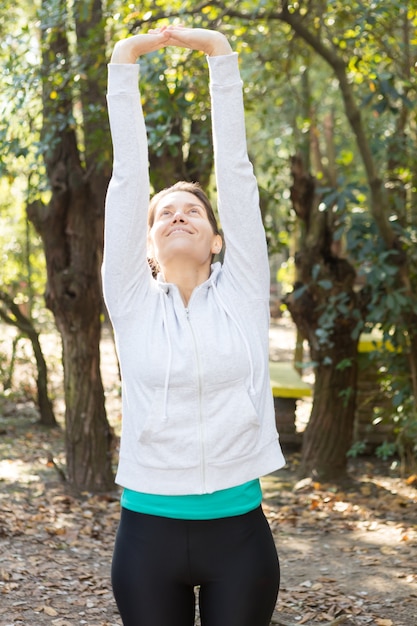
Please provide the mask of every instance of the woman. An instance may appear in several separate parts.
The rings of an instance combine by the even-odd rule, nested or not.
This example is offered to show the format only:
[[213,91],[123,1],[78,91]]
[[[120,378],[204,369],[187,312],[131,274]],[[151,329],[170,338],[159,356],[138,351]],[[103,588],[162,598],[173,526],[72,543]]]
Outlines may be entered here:
[[[103,275],[105,297],[114,328],[122,376],[123,419],[117,483],[123,487],[121,517],[113,556],[112,579],[116,601],[125,626],[193,626],[195,607],[194,588],[198,586],[202,626],[268,626],[275,605],[279,584],[279,562],[269,527],[262,511],[259,477],[284,465],[276,431],[268,368],[269,268],[256,182],[247,154],[241,82],[237,57],[224,36],[215,31],[169,26],[116,43],[109,68],[108,103],[114,151],[114,170],[107,194]],[[182,182],[154,196],[148,211],[149,191],[147,141],[139,91],[137,57],[170,45],[202,51],[207,55],[210,75],[215,166],[219,211],[227,248],[223,264],[212,264],[212,256],[220,251],[222,242],[210,203],[198,185]],[[146,259],[151,256],[159,266],[156,280]]]

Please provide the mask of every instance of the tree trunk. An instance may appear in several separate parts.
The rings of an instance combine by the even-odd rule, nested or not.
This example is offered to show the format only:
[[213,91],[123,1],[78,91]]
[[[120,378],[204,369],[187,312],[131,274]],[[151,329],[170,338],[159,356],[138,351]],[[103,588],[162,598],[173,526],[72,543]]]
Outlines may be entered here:
[[40,416],[39,422],[42,426],[51,427],[56,427],[57,425],[52,403],[49,397],[48,390],[48,377],[46,361],[45,361],[41,347],[38,334],[33,327],[27,334],[31,342],[37,365],[37,398]]
[[[310,418],[303,436],[303,442],[300,472],[302,476],[313,476],[319,479],[339,479],[345,476],[347,459],[346,454],[352,443],[356,397],[357,361],[357,341],[352,341],[350,332],[341,330],[335,333],[334,341],[336,342],[331,350],[327,350],[327,356],[332,359],[332,365],[317,364],[315,370],[314,400]],[[345,368],[340,369],[333,364],[339,364],[344,361],[351,363]]]
[[[103,388],[100,371],[100,320],[102,309],[102,295],[100,273],[102,250],[103,200],[109,177],[105,168],[89,162],[97,147],[84,151],[86,169],[81,161],[73,119],[73,95],[71,86],[72,76],[65,73],[71,65],[67,32],[66,6],[63,1],[60,14],[57,10],[42,29],[43,69],[43,140],[46,144],[44,157],[52,196],[47,206],[38,201],[28,205],[28,216],[43,240],[47,269],[46,303],[53,313],[62,339],[64,376],[67,467],[69,484],[77,491],[105,491],[113,488],[113,476],[111,460],[111,431],[106,417]],[[97,88],[80,90],[100,97],[100,103],[89,102],[90,109],[97,110],[103,103],[105,86],[99,96]],[[85,15],[91,18],[91,12],[86,5]],[[85,145],[89,144],[90,137],[84,136]],[[108,128],[104,122],[99,128]],[[46,13],[48,8],[46,3],[43,8]]]
[[305,233],[295,257],[297,280],[294,290],[286,299],[286,303],[301,335],[308,341],[311,358],[314,364],[315,380],[313,406],[308,425],[303,437],[302,456],[299,474],[323,480],[343,478],[346,472],[348,451],[352,443],[355,409],[357,366],[357,348],[361,316],[358,297],[353,288],[355,272],[349,261],[334,255],[331,211],[323,210],[315,191],[315,179],[305,171],[301,159],[295,156],[292,161],[293,184],[291,194],[294,210],[305,226]]
[[0,317],[8,324],[15,326],[26,336],[30,339],[37,365],[37,400],[40,416],[40,424],[47,427],[53,427],[57,426],[52,404],[48,394],[48,378],[47,365],[44,357],[39,339],[39,335],[34,326],[32,320],[24,315],[11,296],[2,290],[0,290],[0,300],[6,305],[6,309],[0,308]]
[[106,418],[103,389],[100,370],[100,357],[99,346],[100,324],[97,316],[95,323],[93,319],[81,329],[62,333],[63,337],[63,357],[65,376],[64,382],[66,405],[66,449],[67,471],[72,486],[78,492],[86,490],[94,492],[106,491],[113,486],[113,478],[111,468],[111,431]]
[[[60,183],[54,185],[51,201],[47,207],[36,202],[28,207],[28,215],[43,239],[46,259],[48,280],[46,298],[47,305],[52,311],[62,339],[64,375],[67,469],[69,482],[76,491],[104,491],[113,488],[113,476],[111,466],[111,437],[104,406],[104,394],[100,371],[100,317],[102,306],[101,284],[99,275],[100,239],[97,232],[97,220],[95,216],[98,209],[80,172],[71,160],[67,158],[57,161],[51,170],[60,172]],[[64,139],[61,143],[64,152],[67,143]]]
[[[210,120],[191,120],[189,137],[185,138],[182,118],[179,115],[171,120],[170,134],[179,137],[174,149],[168,142],[156,151],[151,144],[149,152],[150,176],[151,183],[154,190],[158,191],[182,180],[197,182],[207,191],[213,166],[211,131]],[[188,151],[185,157],[184,144],[188,144]]]

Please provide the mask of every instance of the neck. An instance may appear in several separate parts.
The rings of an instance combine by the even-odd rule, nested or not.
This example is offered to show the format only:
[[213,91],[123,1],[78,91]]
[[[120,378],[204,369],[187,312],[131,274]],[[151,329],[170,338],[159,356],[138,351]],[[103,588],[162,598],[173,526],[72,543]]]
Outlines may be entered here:
[[163,276],[168,283],[176,284],[185,306],[187,306],[195,288],[207,280],[210,275],[210,269],[211,263],[200,266],[196,266],[190,267],[188,263],[186,266],[179,265],[171,266],[168,268],[161,268]]

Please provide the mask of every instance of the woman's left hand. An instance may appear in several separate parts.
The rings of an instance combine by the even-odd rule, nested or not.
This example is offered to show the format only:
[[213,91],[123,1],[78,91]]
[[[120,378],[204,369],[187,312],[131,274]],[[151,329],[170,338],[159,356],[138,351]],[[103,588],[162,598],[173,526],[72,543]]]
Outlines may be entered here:
[[[230,55],[233,51],[227,39],[222,33],[213,30],[198,28],[191,28],[172,25],[165,28],[165,33],[169,33],[169,39],[166,45],[171,45],[201,51],[210,56]],[[157,29],[149,33],[156,33],[160,31]]]

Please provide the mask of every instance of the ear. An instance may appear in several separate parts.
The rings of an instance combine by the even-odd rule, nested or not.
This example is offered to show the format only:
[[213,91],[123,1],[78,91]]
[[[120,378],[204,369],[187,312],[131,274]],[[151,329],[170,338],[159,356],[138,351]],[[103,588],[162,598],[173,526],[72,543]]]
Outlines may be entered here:
[[222,248],[222,243],[223,245],[222,239],[220,235],[215,235],[215,237],[214,237],[211,249],[212,254],[219,254]]

